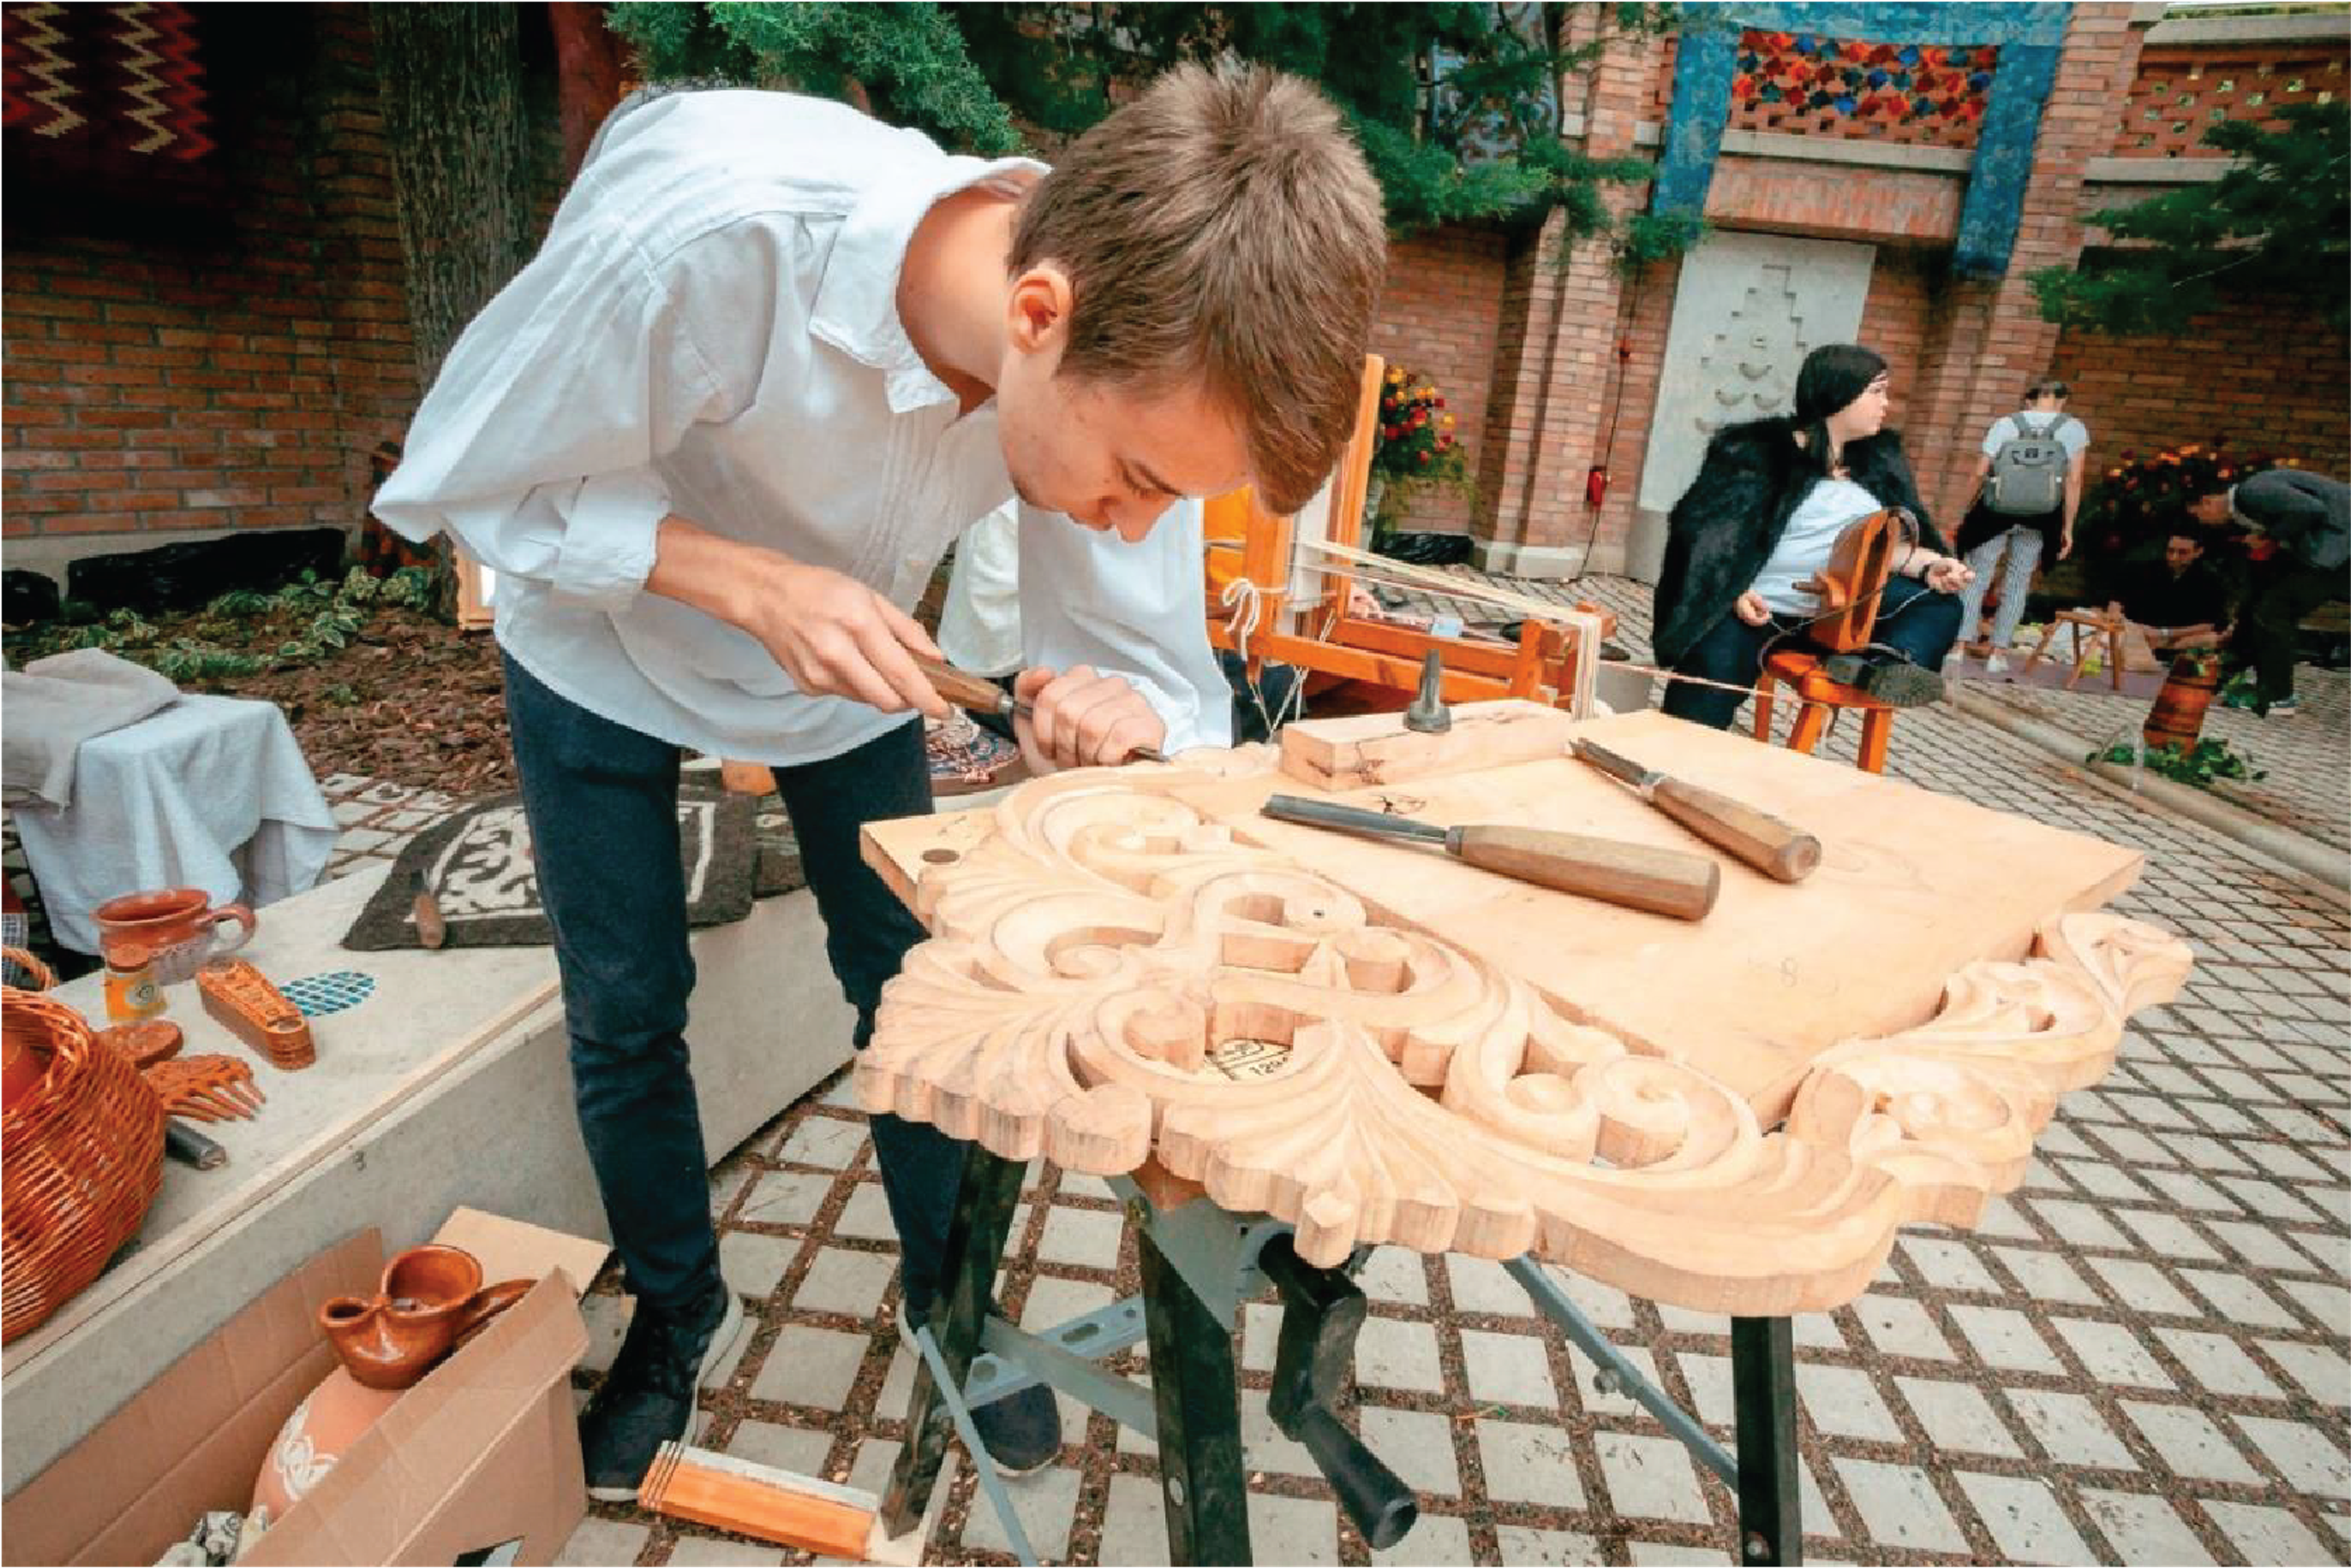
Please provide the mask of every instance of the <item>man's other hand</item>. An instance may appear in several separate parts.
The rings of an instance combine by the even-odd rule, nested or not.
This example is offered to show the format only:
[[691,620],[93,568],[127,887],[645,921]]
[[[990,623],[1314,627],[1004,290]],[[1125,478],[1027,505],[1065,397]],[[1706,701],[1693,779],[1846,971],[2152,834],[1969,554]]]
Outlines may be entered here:
[[1029,716],[1016,720],[1016,730],[1032,773],[1075,767],[1118,765],[1138,747],[1161,748],[1166,737],[1165,726],[1140,691],[1123,678],[1081,664],[1062,674],[1042,665],[1023,670],[1015,680],[1015,696],[1031,706]]

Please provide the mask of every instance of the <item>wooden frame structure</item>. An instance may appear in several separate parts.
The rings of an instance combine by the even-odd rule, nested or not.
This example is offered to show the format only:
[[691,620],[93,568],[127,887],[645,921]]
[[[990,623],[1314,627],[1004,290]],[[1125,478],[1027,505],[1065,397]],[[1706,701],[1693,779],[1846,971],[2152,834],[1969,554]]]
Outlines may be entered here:
[[[1299,544],[1297,520],[1264,510],[1249,494],[1240,571],[1259,602],[1253,628],[1240,615],[1219,619],[1211,609],[1210,644],[1243,655],[1254,679],[1268,660],[1318,674],[1384,686],[1407,695],[1416,689],[1426,653],[1437,650],[1444,668],[1442,695],[1450,704],[1512,697],[1542,701],[1581,716],[1587,712],[1598,656],[1600,617],[1563,611],[1558,622],[1527,618],[1516,648],[1485,640],[1447,636],[1353,613],[1349,607],[1351,575],[1334,564],[1326,571],[1322,591],[1294,601],[1290,584]],[[1335,544],[1357,544],[1374,455],[1385,361],[1374,354],[1365,361],[1355,424],[1331,485],[1330,536]],[[1295,630],[1280,625],[1295,616]]]

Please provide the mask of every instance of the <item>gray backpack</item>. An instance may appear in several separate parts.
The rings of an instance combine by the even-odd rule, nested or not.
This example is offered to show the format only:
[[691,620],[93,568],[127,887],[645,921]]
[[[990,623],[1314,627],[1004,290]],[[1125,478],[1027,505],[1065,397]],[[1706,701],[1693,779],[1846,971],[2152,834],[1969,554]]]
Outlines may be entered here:
[[2002,516],[2040,517],[2056,510],[2062,503],[2070,457],[2058,434],[2071,417],[2061,413],[2050,417],[2048,423],[2035,430],[2025,413],[2012,415],[2018,432],[2003,443],[1993,458],[1983,497],[1988,510]]

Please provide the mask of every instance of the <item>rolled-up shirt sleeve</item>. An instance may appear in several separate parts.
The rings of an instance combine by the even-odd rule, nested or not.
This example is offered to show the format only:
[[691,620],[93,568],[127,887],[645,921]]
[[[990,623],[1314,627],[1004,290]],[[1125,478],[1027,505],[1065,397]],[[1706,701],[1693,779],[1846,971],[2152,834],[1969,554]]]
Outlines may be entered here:
[[674,451],[695,419],[724,418],[748,395],[720,384],[664,276],[625,240],[588,227],[545,249],[462,334],[412,423],[402,463],[378,492],[372,509],[392,529],[419,541],[445,531],[498,574],[543,582],[560,599],[617,613],[641,591],[653,564],[657,528],[673,508],[656,459]]
[[1025,662],[1065,670],[1081,664],[1124,677],[1136,686],[1167,727],[1163,749],[1171,754],[1200,747],[1224,747],[1230,742],[1230,689],[1207,638],[1203,554],[1203,510],[1197,499],[1178,500],[1139,545],[1081,528],[1065,517],[1023,506],[1020,514],[1020,607]]

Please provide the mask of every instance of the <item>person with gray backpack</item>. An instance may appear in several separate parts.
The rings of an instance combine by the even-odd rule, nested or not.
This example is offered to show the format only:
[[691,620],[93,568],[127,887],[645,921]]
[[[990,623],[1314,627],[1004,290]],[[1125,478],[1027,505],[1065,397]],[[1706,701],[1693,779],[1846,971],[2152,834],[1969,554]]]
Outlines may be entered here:
[[1975,576],[1963,599],[1959,646],[1972,641],[1979,630],[1984,592],[2004,548],[2008,557],[1984,672],[1992,676],[2005,673],[2005,654],[2023,612],[2034,572],[2046,554],[2060,561],[2072,553],[2074,518],[2082,497],[2089,434],[2081,421],[2064,413],[2070,388],[2062,381],[2044,377],[2029,387],[2022,408],[1992,423],[1984,438],[1971,482],[1976,497],[1957,535],[1957,549]]

